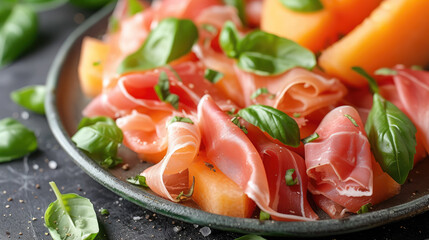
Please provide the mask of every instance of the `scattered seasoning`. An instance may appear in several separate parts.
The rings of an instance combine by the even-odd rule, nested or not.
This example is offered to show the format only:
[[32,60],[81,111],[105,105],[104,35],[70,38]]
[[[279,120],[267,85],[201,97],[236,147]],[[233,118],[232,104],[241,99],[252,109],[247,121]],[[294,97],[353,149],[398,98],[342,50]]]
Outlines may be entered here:
[[177,233],[181,231],[183,229],[179,226],[175,226],[174,228],[173,226],[173,232]]
[[47,232],[45,232],[45,236],[48,236],[50,234]]
[[123,165],[122,168],[124,171],[128,171],[130,169],[129,164],[128,165],[127,163]]
[[36,184],[35,187],[36,189],[40,189],[40,184]]
[[286,172],[285,176],[285,180],[287,185],[290,186],[296,185],[298,183],[298,179],[297,178],[293,179],[293,174],[295,171],[295,169],[288,169]]
[[10,206],[11,205],[6,205],[5,208],[9,208]]
[[25,111],[24,110],[21,114],[21,118],[25,120],[29,119],[29,113]]
[[[134,216],[133,219],[134,221],[138,221],[142,219],[142,217],[138,216]],[[118,220],[119,220],[119,219],[118,218]]]
[[49,161],[48,165],[50,169],[54,170],[57,169],[58,165],[57,162],[56,162],[52,160],[50,161]]
[[9,197],[7,200],[8,202],[13,201],[13,198]]
[[19,203],[24,203],[24,200],[21,200],[20,198]]
[[205,164],[211,171],[216,172],[216,170],[212,164],[207,162],[204,162]]
[[34,217],[33,216],[32,221],[36,221],[38,219]]
[[37,164],[35,164],[31,167],[33,167],[33,170],[38,170],[39,169],[39,165]]
[[211,230],[210,228],[206,226],[207,227],[203,227],[198,231],[204,236],[202,237],[206,237],[210,235],[211,234]]
[[23,233],[21,232],[19,232],[18,235],[23,235]]
[[348,118],[352,123],[354,126],[359,127],[357,123],[354,118],[347,114],[343,115]]

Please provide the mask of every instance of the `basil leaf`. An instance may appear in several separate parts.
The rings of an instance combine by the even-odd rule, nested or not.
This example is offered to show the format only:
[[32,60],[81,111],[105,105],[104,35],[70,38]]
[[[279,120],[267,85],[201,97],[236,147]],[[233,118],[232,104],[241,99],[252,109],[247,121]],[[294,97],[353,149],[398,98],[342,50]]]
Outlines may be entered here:
[[251,99],[254,99],[260,96],[261,95],[266,94],[270,95],[268,97],[269,99],[273,99],[275,98],[275,94],[270,93],[267,88],[263,87],[265,88],[259,88],[251,95]]
[[54,240],[71,239],[75,239],[92,240],[97,236],[99,229],[96,214],[93,205],[90,200],[73,193],[61,194],[54,182],[50,182],[51,187],[56,195],[57,199],[48,206],[44,216],[45,224],[49,231],[51,236]]
[[0,121],[0,162],[7,162],[24,156],[36,150],[38,146],[36,137],[34,133],[16,120],[11,118],[6,118],[1,120]]
[[127,178],[127,182],[131,183],[131,184],[139,186],[148,187],[147,183],[146,182],[146,178],[144,176],[138,175],[134,177]]
[[218,81],[224,77],[224,74],[220,72],[210,69],[207,68],[205,71],[205,73],[204,78],[208,80],[209,81],[214,84],[218,82]]
[[195,124],[194,123],[191,119],[186,117],[174,116],[169,122],[169,124],[176,122],[182,122],[191,124]]
[[260,210],[259,220],[263,221],[268,220],[271,218],[270,214],[265,212],[261,210],[261,212]]
[[13,61],[25,52],[33,43],[37,35],[37,16],[31,9],[22,5],[17,5],[12,7],[2,7],[0,10],[0,68]]
[[272,34],[257,30],[249,34],[240,41],[238,48],[239,55],[238,62],[238,67],[246,71],[255,73],[256,74],[264,76],[281,74],[295,67],[302,67],[308,69],[312,69],[316,64],[316,59],[313,53],[307,49],[292,41]]
[[303,143],[304,144],[310,143],[311,142],[319,138],[319,136],[317,132],[314,132],[313,134],[301,140]]
[[96,124],[88,126],[82,127],[72,138],[72,140],[76,145],[79,149],[84,150],[87,155],[96,161],[100,163],[100,165],[107,167],[113,167],[117,164],[123,162],[116,157],[118,148],[121,143],[122,143],[123,139],[122,131],[115,125],[109,123],[101,122],[97,122]]
[[78,130],[82,129],[81,128],[97,124],[98,123],[105,123],[111,125],[116,126],[116,124],[114,120],[108,117],[100,116],[99,117],[95,117],[91,118],[86,117],[82,118],[78,126]]
[[286,170],[285,179],[287,186],[292,186],[297,184],[298,183],[298,179],[297,178],[293,179],[293,174],[295,171],[295,169],[289,169],[287,171]]
[[258,127],[263,131],[268,133],[272,137],[279,140],[286,145],[294,147],[298,147],[300,144],[300,133],[299,128],[295,120],[283,112],[271,107],[262,105],[253,105],[242,109],[238,113],[238,115],[248,122]]
[[117,1],[115,0],[70,0],[70,3],[76,6],[77,7],[87,9],[97,9],[102,7],[108,4]]
[[30,86],[26,87],[13,91],[10,95],[11,98],[15,103],[20,105],[27,109],[35,112],[41,114],[45,114],[45,109],[44,104],[46,93],[46,87],[41,85],[37,85],[35,86]]
[[381,68],[377,70],[374,73],[377,75],[382,75],[386,76],[397,75],[397,71],[393,69],[387,68]]
[[245,9],[245,1],[243,0],[223,0],[223,1],[225,4],[233,7],[236,8],[238,16],[240,19],[241,23],[245,26],[247,25],[247,21]]
[[[56,8],[66,3],[67,3],[68,0],[19,0],[19,3],[20,4],[30,8],[35,11],[39,12],[41,11],[45,11]],[[17,2],[18,2],[18,1],[14,1]]]
[[240,119],[240,118],[236,116],[234,116],[231,120],[231,122],[235,124],[238,127],[246,134],[248,134],[248,131],[246,127],[242,125],[241,126]]
[[374,93],[378,93],[379,91],[378,85],[375,79],[368,74],[365,70],[360,67],[355,66],[351,68],[353,69],[352,70],[364,77],[368,82],[370,87],[371,92]]
[[170,92],[170,87],[168,75],[163,71],[160,74],[159,79],[157,85],[154,86],[154,89],[158,97],[161,101],[170,103],[174,108],[178,109],[179,100],[179,96]]
[[170,62],[183,56],[190,52],[192,47],[198,38],[198,30],[194,23],[190,20],[184,19],[168,18],[161,21],[156,28],[152,30],[143,45],[134,53],[126,57],[120,65],[118,71],[121,74],[134,71],[143,71],[166,65]]
[[219,36],[219,43],[222,49],[226,55],[230,58],[237,58],[239,54],[238,51],[238,44],[240,40],[240,37],[238,32],[235,26],[231,21],[227,21],[224,25],[221,32]]
[[293,11],[300,12],[313,12],[321,10],[324,8],[322,2],[319,0],[279,0],[284,6]]
[[128,15],[131,16],[132,16],[138,13],[143,11],[144,9],[142,4],[137,0],[128,0]]
[[245,235],[241,237],[234,239],[235,240],[266,240],[266,239],[260,236],[251,234],[249,235]]
[[409,118],[396,107],[396,106],[382,98],[379,94],[374,94],[373,99],[373,106],[369,114],[365,129],[375,158],[385,172],[387,172],[394,180],[400,184],[402,184],[406,181],[409,171],[413,168],[416,143],[416,128]]

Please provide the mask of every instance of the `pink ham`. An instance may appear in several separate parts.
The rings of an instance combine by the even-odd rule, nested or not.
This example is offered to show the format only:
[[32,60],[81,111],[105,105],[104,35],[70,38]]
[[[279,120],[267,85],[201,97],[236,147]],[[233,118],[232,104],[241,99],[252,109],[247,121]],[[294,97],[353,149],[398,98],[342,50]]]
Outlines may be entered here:
[[156,16],[155,21],[159,21],[167,17],[186,18],[193,20],[195,20],[203,10],[212,6],[221,5],[223,1],[219,0],[203,0],[205,1],[199,0],[163,0],[161,1],[155,1],[152,7],[154,11]]
[[[308,178],[306,172],[306,168],[304,160],[301,156],[281,145],[273,142],[266,138],[264,133],[256,127],[247,123],[248,136],[261,156],[264,166],[269,186],[270,194],[270,207],[277,212],[287,214],[295,215],[314,219],[318,219],[317,215],[312,209],[307,200],[307,194]],[[286,171],[293,168],[295,171],[294,175],[298,181],[297,185],[288,186],[285,179]]]
[[178,201],[176,198],[179,193],[188,189],[188,179],[187,170],[189,166],[198,154],[200,146],[201,138],[199,127],[195,124],[179,122],[175,122],[168,125],[167,129],[168,135],[168,148],[167,153],[161,161],[155,165],[145,170],[142,175],[146,177],[146,181],[151,190],[163,197],[172,201]]
[[231,122],[229,117],[219,108],[210,96],[204,96],[198,107],[198,119],[202,135],[202,141],[206,150],[208,159],[228,177],[238,185],[239,185],[246,195],[254,201],[259,207],[259,208],[275,217],[283,220],[302,221],[314,220],[313,218],[305,217],[277,212],[270,207],[270,192],[266,174],[264,170],[264,165],[258,152],[250,141],[241,129]]
[[[306,164],[308,177],[310,178],[309,191],[316,195],[323,195],[329,199],[346,208],[348,211],[355,212],[369,200],[361,201],[360,197],[373,195],[373,183],[372,154],[370,150],[370,146],[361,120],[356,110],[349,106],[342,106],[331,111],[322,121],[316,131],[319,135],[318,139],[305,145]],[[357,126],[350,120],[347,116],[351,117],[356,122]]]

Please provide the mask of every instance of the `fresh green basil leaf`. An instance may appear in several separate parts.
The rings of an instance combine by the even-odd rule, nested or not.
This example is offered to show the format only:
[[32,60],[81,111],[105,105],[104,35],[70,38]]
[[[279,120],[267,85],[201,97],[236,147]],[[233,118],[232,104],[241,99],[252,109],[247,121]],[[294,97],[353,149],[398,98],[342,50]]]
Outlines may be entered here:
[[351,68],[353,69],[352,70],[364,77],[368,82],[372,93],[378,93],[379,91],[378,85],[375,79],[371,76],[363,69],[360,67],[355,66]]
[[265,212],[261,210],[261,212],[260,210],[259,220],[263,221],[268,220],[271,218],[270,214]]
[[163,71],[160,74],[159,79],[157,85],[154,86],[154,89],[158,97],[161,101],[170,103],[175,109],[178,109],[179,100],[179,96],[170,92],[170,87],[168,75]]
[[13,91],[10,95],[11,98],[15,103],[20,105],[27,109],[35,112],[41,114],[45,114],[45,109],[44,104],[46,93],[46,87],[41,85],[37,85],[35,86],[30,86],[26,87]]
[[7,162],[24,156],[36,150],[38,146],[36,137],[34,133],[16,120],[11,118],[6,118],[1,120],[0,121],[0,162]]
[[191,119],[186,117],[174,116],[169,122],[169,124],[171,124],[175,122],[183,122],[185,123],[194,124],[194,123]]
[[185,55],[190,52],[192,47],[198,38],[198,30],[194,23],[190,20],[184,19],[168,18],[161,21],[156,28],[152,30],[143,45],[134,53],[126,57],[120,65],[118,71],[121,74],[134,71],[140,71],[152,69],[168,64],[168,63]]
[[260,96],[261,95],[267,94],[269,99],[273,99],[275,98],[275,94],[270,93],[267,88],[263,87],[264,88],[259,88],[251,95],[251,99],[254,99]]
[[128,15],[131,16],[132,16],[143,11],[144,9],[143,5],[138,1],[140,0],[128,0]]
[[257,30],[245,36],[238,44],[238,51],[239,55],[238,60],[238,67],[249,72],[264,76],[281,74],[295,67],[302,67],[308,69],[312,69],[316,64],[316,59],[314,54],[309,50],[292,41],[272,34]]
[[305,144],[309,143],[319,138],[319,136],[317,132],[314,132],[314,133],[307,137],[301,140],[303,143],[304,144]]
[[287,186],[292,186],[297,184],[298,183],[298,179],[296,177],[294,180],[293,175],[293,174],[295,171],[295,169],[289,169],[286,171],[285,178],[285,179]]
[[86,117],[82,118],[78,126],[78,130],[82,129],[81,128],[97,124],[98,123],[105,123],[111,125],[116,126],[116,124],[114,120],[108,117],[100,116],[99,117],[95,117],[91,118]]
[[44,216],[45,224],[49,231],[51,236],[55,240],[61,240],[65,239],[76,240],[91,240],[95,238],[99,232],[99,228],[95,211],[93,205],[90,200],[73,193],[61,194],[59,190],[54,182],[50,182],[51,187],[58,199],[50,204],[47,209]]
[[389,68],[381,68],[377,70],[373,73],[377,75],[389,76],[393,75],[397,75],[397,71],[393,69]]
[[115,125],[108,123],[103,122],[99,122],[93,125],[82,127],[72,138],[72,140],[76,145],[79,149],[84,150],[87,155],[93,159],[98,162],[103,166],[108,167],[112,167],[121,162],[118,158],[116,158],[118,147],[122,143],[123,139],[123,135],[121,130]]
[[240,119],[238,116],[234,116],[231,120],[231,122],[235,124],[238,127],[246,134],[248,134],[248,131],[246,127],[242,125],[241,126]]
[[89,9],[91,10],[100,8],[108,4],[117,1],[115,0],[70,0],[70,3],[80,8]]
[[284,6],[293,11],[300,12],[313,12],[318,11],[323,9],[324,7],[321,1],[319,0],[279,0]]
[[245,235],[241,237],[234,239],[235,240],[266,240],[266,239],[260,236],[251,234],[249,235]]
[[207,68],[205,71],[205,73],[204,78],[208,80],[209,81],[214,84],[218,82],[218,81],[224,77],[224,74],[220,72],[210,69]]
[[294,147],[298,147],[300,144],[300,133],[298,125],[293,118],[290,117],[285,113],[274,108],[268,106],[260,105],[254,105],[241,109],[238,113],[238,115],[248,122],[258,127],[263,131],[268,133],[272,137],[287,145]]
[[27,7],[22,5],[16,5],[12,7],[7,7],[0,9],[0,68],[11,62],[28,50],[35,40],[37,35],[37,17],[34,11]]
[[235,26],[231,21],[227,21],[224,25],[220,34],[219,39],[219,43],[224,53],[230,58],[238,58],[239,54],[238,49],[238,44],[241,40],[238,32]]
[[378,94],[374,94],[373,99],[373,106],[368,117],[365,128],[375,158],[385,172],[387,172],[394,180],[400,184],[402,184],[406,181],[409,171],[413,168],[416,143],[416,128],[409,118],[394,105],[384,99]]
[[139,186],[148,187],[147,183],[146,182],[146,178],[144,176],[138,175],[134,177],[127,178],[127,182],[131,183],[131,184]]
[[243,25],[245,26],[247,25],[247,21],[245,9],[245,1],[243,0],[223,0],[223,1],[225,4],[233,7],[236,8],[238,16]]

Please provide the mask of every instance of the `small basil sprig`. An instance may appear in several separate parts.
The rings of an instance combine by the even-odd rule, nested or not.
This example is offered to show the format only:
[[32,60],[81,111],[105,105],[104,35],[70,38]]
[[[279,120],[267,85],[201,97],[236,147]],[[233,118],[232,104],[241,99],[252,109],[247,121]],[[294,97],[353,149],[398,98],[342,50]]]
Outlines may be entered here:
[[37,34],[37,17],[34,11],[23,5],[4,4],[0,6],[0,69],[20,56],[32,45],[36,38]]
[[79,130],[84,127],[90,126],[99,123],[107,123],[105,124],[116,126],[116,124],[114,120],[108,117],[103,116],[100,116],[96,117],[91,117],[93,118],[83,117],[81,120],[78,126],[78,130]]
[[178,109],[179,105],[179,96],[170,92],[170,85],[168,76],[163,70],[160,74],[159,79],[157,85],[154,86],[154,89],[160,101],[166,102],[171,104],[175,109]]
[[11,99],[16,103],[24,107],[29,110],[33,111],[40,114],[45,114],[45,109],[44,104],[46,93],[46,86],[37,85],[35,86],[30,86],[26,87],[13,91],[10,95]]
[[378,85],[375,80],[360,67],[353,67],[352,69],[362,75],[368,80],[373,96],[373,105],[368,117],[365,127],[372,150],[375,158],[385,172],[387,172],[398,184],[403,184],[406,180],[410,170],[413,168],[414,163],[413,159],[416,152],[416,129],[414,125],[408,117],[392,103],[384,99],[379,93]]
[[91,240],[95,238],[99,231],[98,223],[95,211],[93,205],[90,200],[73,193],[61,194],[59,190],[54,182],[50,182],[51,187],[58,199],[50,204],[47,209],[44,216],[45,224],[48,229],[51,236],[54,240],[71,239],[76,239]]
[[198,38],[198,30],[194,23],[190,20],[173,18],[168,18],[161,21],[156,28],[152,30],[142,46],[134,53],[126,57],[119,66],[118,71],[121,74],[134,71],[142,71],[156,68],[168,64],[168,63],[185,55],[190,52],[192,47]]
[[324,8],[322,2],[319,0],[277,0],[279,1],[286,7],[291,10],[293,11],[300,12],[313,12],[321,10]]
[[[78,131],[72,138],[72,140],[76,145],[79,149],[84,150],[85,153],[104,167],[112,168],[123,161],[116,157],[119,145],[123,142],[123,135],[121,129],[118,128],[114,122],[109,121],[104,118],[99,118],[99,121],[92,119],[83,119],[84,123],[79,124],[81,127]],[[95,124],[87,125],[91,122]]]
[[11,118],[8,118],[0,120],[0,162],[7,162],[24,156],[36,150],[38,146],[36,137],[34,133],[22,124],[16,120]]
[[223,2],[227,5],[232,6],[235,8],[236,8],[238,16],[240,19],[241,23],[245,26],[247,25],[247,21],[245,9],[245,1],[243,0],[223,0]]
[[263,131],[268,133],[272,137],[287,145],[294,147],[298,147],[300,144],[300,133],[299,128],[295,120],[287,115],[287,114],[281,111],[271,107],[263,105],[252,105],[243,109],[238,112],[238,116],[242,118],[253,125],[257,126],[259,128]]
[[209,81],[214,84],[216,83],[224,77],[224,74],[220,72],[207,68],[205,71],[204,78],[208,80]]
[[314,54],[307,49],[292,41],[272,34],[257,30],[247,34],[244,38],[240,38],[237,30],[232,22],[228,21],[223,27],[219,40],[221,47],[227,56],[238,60],[238,67],[245,71],[254,73],[263,76],[276,75],[281,74],[295,67],[302,67],[308,69],[312,69],[316,64],[316,59]]

